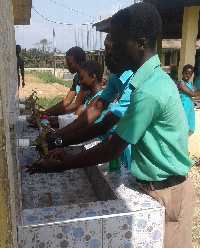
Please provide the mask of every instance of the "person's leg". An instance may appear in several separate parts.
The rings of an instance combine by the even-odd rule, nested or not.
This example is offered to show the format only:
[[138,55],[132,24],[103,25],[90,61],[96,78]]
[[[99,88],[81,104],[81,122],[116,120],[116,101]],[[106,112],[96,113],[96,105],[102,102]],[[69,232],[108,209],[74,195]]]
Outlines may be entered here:
[[20,87],[20,75],[18,75],[18,90]]
[[188,178],[186,181],[176,186],[167,188],[162,190],[148,191],[147,193],[155,199],[162,205],[166,208],[165,221],[164,248],[192,248],[192,232],[193,216],[195,200],[195,196],[194,189],[192,181]]

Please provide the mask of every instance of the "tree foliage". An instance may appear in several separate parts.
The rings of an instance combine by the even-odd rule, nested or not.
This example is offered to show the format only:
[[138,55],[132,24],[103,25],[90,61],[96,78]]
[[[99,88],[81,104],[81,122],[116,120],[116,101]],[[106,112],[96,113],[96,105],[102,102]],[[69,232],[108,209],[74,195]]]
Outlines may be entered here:
[[[39,43],[36,44],[38,48],[32,48],[28,50],[24,49],[21,50],[20,56],[23,58],[24,62],[25,68],[49,68],[54,67],[54,59],[53,52],[50,52],[51,48],[50,50],[49,44],[50,44],[46,39],[42,39]],[[59,68],[65,68],[65,59],[64,57],[61,61],[60,58],[56,58],[59,62],[56,63],[56,67]]]
[[53,59],[53,53],[45,52],[39,50],[35,48],[32,48],[28,50],[24,49],[22,49],[21,54],[20,54],[24,61],[25,67],[28,68],[48,68],[53,67],[53,63],[52,65]]

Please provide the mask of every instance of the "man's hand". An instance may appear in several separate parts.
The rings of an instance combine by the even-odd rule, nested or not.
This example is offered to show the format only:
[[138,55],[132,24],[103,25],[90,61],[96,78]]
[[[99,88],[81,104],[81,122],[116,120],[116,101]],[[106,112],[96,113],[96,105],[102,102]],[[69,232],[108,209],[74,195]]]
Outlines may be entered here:
[[31,175],[37,173],[59,173],[64,171],[67,169],[64,166],[64,162],[59,160],[49,158],[39,163],[36,162],[25,166],[28,169],[24,172],[29,173],[29,175]]
[[56,172],[58,173],[66,170],[68,168],[64,168],[64,164],[63,161],[66,161],[70,156],[67,152],[62,149],[57,149],[49,153],[47,159],[41,162],[35,162],[31,164],[24,166],[28,169],[25,171],[31,175],[37,173],[51,173]]
[[55,139],[58,138],[57,136],[54,132],[51,132],[47,133],[47,134],[45,138],[45,141],[48,145],[48,149],[51,150],[55,149],[56,147],[55,143]]
[[48,158],[50,159],[54,159],[58,160],[65,161],[69,158],[70,158],[70,156],[67,152],[62,149],[57,149],[49,153]]

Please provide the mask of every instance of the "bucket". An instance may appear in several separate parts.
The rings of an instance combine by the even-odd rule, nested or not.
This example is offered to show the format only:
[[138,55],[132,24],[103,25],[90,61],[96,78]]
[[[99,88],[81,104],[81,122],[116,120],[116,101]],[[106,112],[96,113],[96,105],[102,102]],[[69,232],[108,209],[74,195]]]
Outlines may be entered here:
[[67,114],[65,115],[59,115],[58,118],[59,125],[59,129],[61,129],[71,123],[76,119],[78,118],[78,115],[71,114]]

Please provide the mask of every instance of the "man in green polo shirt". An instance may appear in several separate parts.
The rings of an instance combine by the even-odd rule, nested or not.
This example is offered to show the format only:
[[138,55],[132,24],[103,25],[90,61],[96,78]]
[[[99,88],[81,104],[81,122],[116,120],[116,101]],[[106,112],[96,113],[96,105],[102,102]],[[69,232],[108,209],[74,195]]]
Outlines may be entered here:
[[155,8],[151,5],[145,2],[134,4],[116,13],[111,19],[110,32],[113,45],[113,52],[116,61],[122,65],[126,70],[133,70],[134,76],[130,83],[132,92],[129,106],[124,116],[119,122],[110,140],[94,147],[81,154],[71,157],[60,157],[61,162],[53,158],[58,152],[53,153],[51,157],[40,164],[36,163],[28,165],[28,172],[31,174],[41,172],[60,172],[68,169],[91,166],[100,163],[106,162],[118,158],[127,145],[131,143],[132,151],[131,171],[141,187],[151,196],[166,208],[164,248],[192,248],[192,227],[194,204],[194,189],[191,180],[187,177],[187,173],[194,163],[187,155],[188,137],[188,126],[177,88],[169,76],[162,71],[159,59],[155,52],[156,42],[158,36],[161,30],[161,19],[159,14]]

